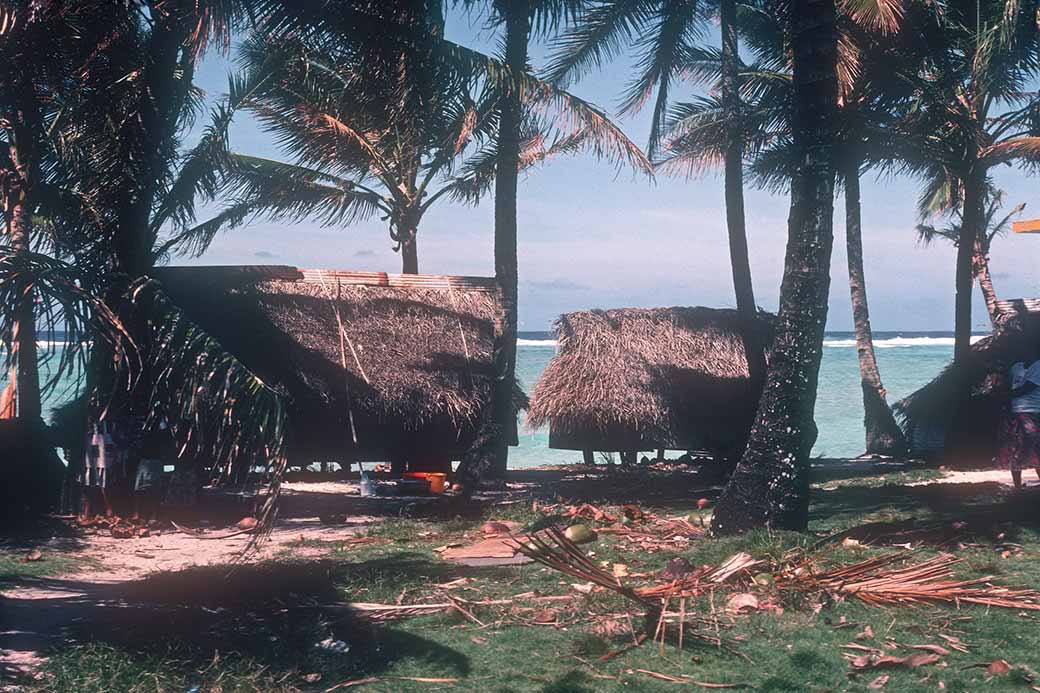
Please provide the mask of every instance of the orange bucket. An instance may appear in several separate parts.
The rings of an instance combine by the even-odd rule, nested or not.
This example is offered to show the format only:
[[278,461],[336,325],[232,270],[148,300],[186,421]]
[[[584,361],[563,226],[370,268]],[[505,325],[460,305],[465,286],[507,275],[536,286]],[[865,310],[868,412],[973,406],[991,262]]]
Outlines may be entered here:
[[403,474],[403,478],[425,479],[429,482],[430,488],[430,492],[436,494],[440,494],[444,493],[448,474],[439,472],[407,472]]

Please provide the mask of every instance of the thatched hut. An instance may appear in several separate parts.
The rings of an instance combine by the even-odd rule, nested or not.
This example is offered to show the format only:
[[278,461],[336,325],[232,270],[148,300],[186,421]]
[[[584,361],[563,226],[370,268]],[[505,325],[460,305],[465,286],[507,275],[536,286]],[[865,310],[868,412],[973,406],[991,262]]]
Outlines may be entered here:
[[190,317],[262,379],[285,389],[290,397],[289,432],[290,464],[307,464],[313,461],[407,461],[416,466],[460,458],[471,445],[482,417],[491,400],[493,343],[500,311],[500,296],[494,279],[305,269],[283,266],[230,267],[169,267],[155,272],[173,301]]
[[[592,451],[631,453],[650,450],[699,450],[722,457],[743,446],[752,422],[761,390],[761,382],[751,383],[737,311],[699,307],[675,307],[671,308],[595,310],[566,314],[557,321],[558,353],[545,370],[534,391],[527,419],[529,426],[550,426],[550,448],[584,450],[588,461]],[[757,343],[768,345],[772,327],[771,317],[762,312],[757,328]]]
[[912,455],[923,458],[942,458],[943,462],[952,466],[977,467],[989,464],[996,454],[1001,423],[1008,410],[1008,370],[1015,361],[1040,357],[1040,312],[1035,312],[1030,306],[1040,307],[1038,301],[1020,300],[997,303],[1004,317],[993,334],[973,344],[969,355],[961,365],[950,364],[931,382],[895,404],[893,408],[902,427]]

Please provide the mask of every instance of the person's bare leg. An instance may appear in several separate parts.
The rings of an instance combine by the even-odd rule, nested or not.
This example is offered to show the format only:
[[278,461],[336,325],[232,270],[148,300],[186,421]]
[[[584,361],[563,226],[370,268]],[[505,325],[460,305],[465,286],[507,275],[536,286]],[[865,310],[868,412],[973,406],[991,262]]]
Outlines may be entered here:
[[1022,474],[1020,470],[1012,470],[1011,473],[1013,481],[1014,487],[1019,490],[1022,486]]

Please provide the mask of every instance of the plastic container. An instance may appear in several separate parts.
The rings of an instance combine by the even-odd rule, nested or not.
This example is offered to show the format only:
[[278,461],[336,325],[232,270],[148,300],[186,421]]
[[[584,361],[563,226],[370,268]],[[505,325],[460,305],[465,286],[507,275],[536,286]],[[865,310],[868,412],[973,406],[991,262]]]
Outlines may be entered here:
[[413,478],[403,478],[397,482],[396,486],[399,495],[412,496],[419,496],[429,494],[430,485],[428,480],[424,478]]
[[429,482],[429,492],[435,494],[442,494],[445,490],[447,479],[447,474],[442,472],[407,472],[402,475],[406,479],[423,479]]

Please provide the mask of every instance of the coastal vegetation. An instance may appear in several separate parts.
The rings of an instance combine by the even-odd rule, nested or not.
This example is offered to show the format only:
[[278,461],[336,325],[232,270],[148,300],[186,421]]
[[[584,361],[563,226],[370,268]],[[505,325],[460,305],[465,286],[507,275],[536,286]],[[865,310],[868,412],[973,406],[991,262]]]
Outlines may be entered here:
[[[0,397],[0,444],[9,474],[0,497],[0,520],[22,531],[0,548],[0,589],[83,594],[40,618],[49,638],[75,639],[18,682],[32,690],[336,690],[359,685],[398,691],[453,684],[479,689],[566,691],[711,687],[1001,690],[1040,682],[1027,664],[1036,643],[1029,626],[1040,607],[1037,534],[1023,500],[986,481],[961,489],[901,458],[934,442],[948,457],[988,462],[1006,395],[1006,367],[1036,343],[1035,323],[1002,306],[989,267],[990,246],[1025,205],[1004,212],[992,171],[1002,166],[1033,174],[1040,163],[1040,0],[704,0],[355,0],[0,0],[0,336],[8,385]],[[668,465],[602,470],[538,470],[502,491],[519,411],[530,404],[518,385],[520,178],[563,156],[589,156],[641,178],[721,172],[734,310],[695,307],[574,312],[560,318],[559,352],[535,391],[528,418],[592,460],[598,441],[615,435],[627,464],[643,449],[708,450],[718,476]],[[943,238],[956,247],[953,362],[931,384],[891,408],[875,354],[864,265],[873,237],[864,226],[861,181],[869,173],[907,175],[921,186],[917,235],[924,244]],[[60,492],[67,510],[86,485],[87,432],[114,420],[166,437],[178,465],[211,482],[215,513],[247,515],[232,534],[206,536],[206,529],[82,517],[80,527],[47,516]],[[203,257],[218,236],[260,221],[316,223],[331,234],[370,219],[384,221],[403,275],[269,268],[165,268],[172,258]],[[864,410],[864,450],[900,466],[813,466],[818,382],[827,322],[836,195],[843,196],[849,288]],[[342,487],[288,492],[325,539],[277,524],[289,470],[336,457],[342,468],[360,467],[359,494],[373,481],[361,462],[459,464],[451,493],[428,503],[365,498],[346,515]],[[494,279],[420,275],[420,229],[433,205],[479,205],[492,196]],[[745,193],[749,185],[789,196],[787,241],[776,315],[761,310],[752,279]],[[645,151],[603,110],[574,94],[583,78],[624,55],[635,73],[619,85],[621,117],[651,111]],[[97,542],[131,538],[154,567],[178,541],[220,539],[235,555],[196,551],[212,565],[98,575],[120,552]],[[897,581],[924,574],[928,595],[865,600],[818,576],[842,573]],[[467,16],[500,42],[495,52],[462,45],[444,35],[448,10]],[[204,60],[216,53],[232,68],[226,94],[210,105],[196,82]],[[232,139],[250,121],[273,140],[278,155],[257,156]],[[973,346],[971,295],[978,280],[994,334]],[[69,401],[48,429],[43,402],[62,386]],[[985,594],[955,616],[948,606],[966,585]],[[505,554],[464,556],[484,541]],[[687,586],[677,615],[669,612],[680,582]],[[555,525],[578,525],[571,544]]]

